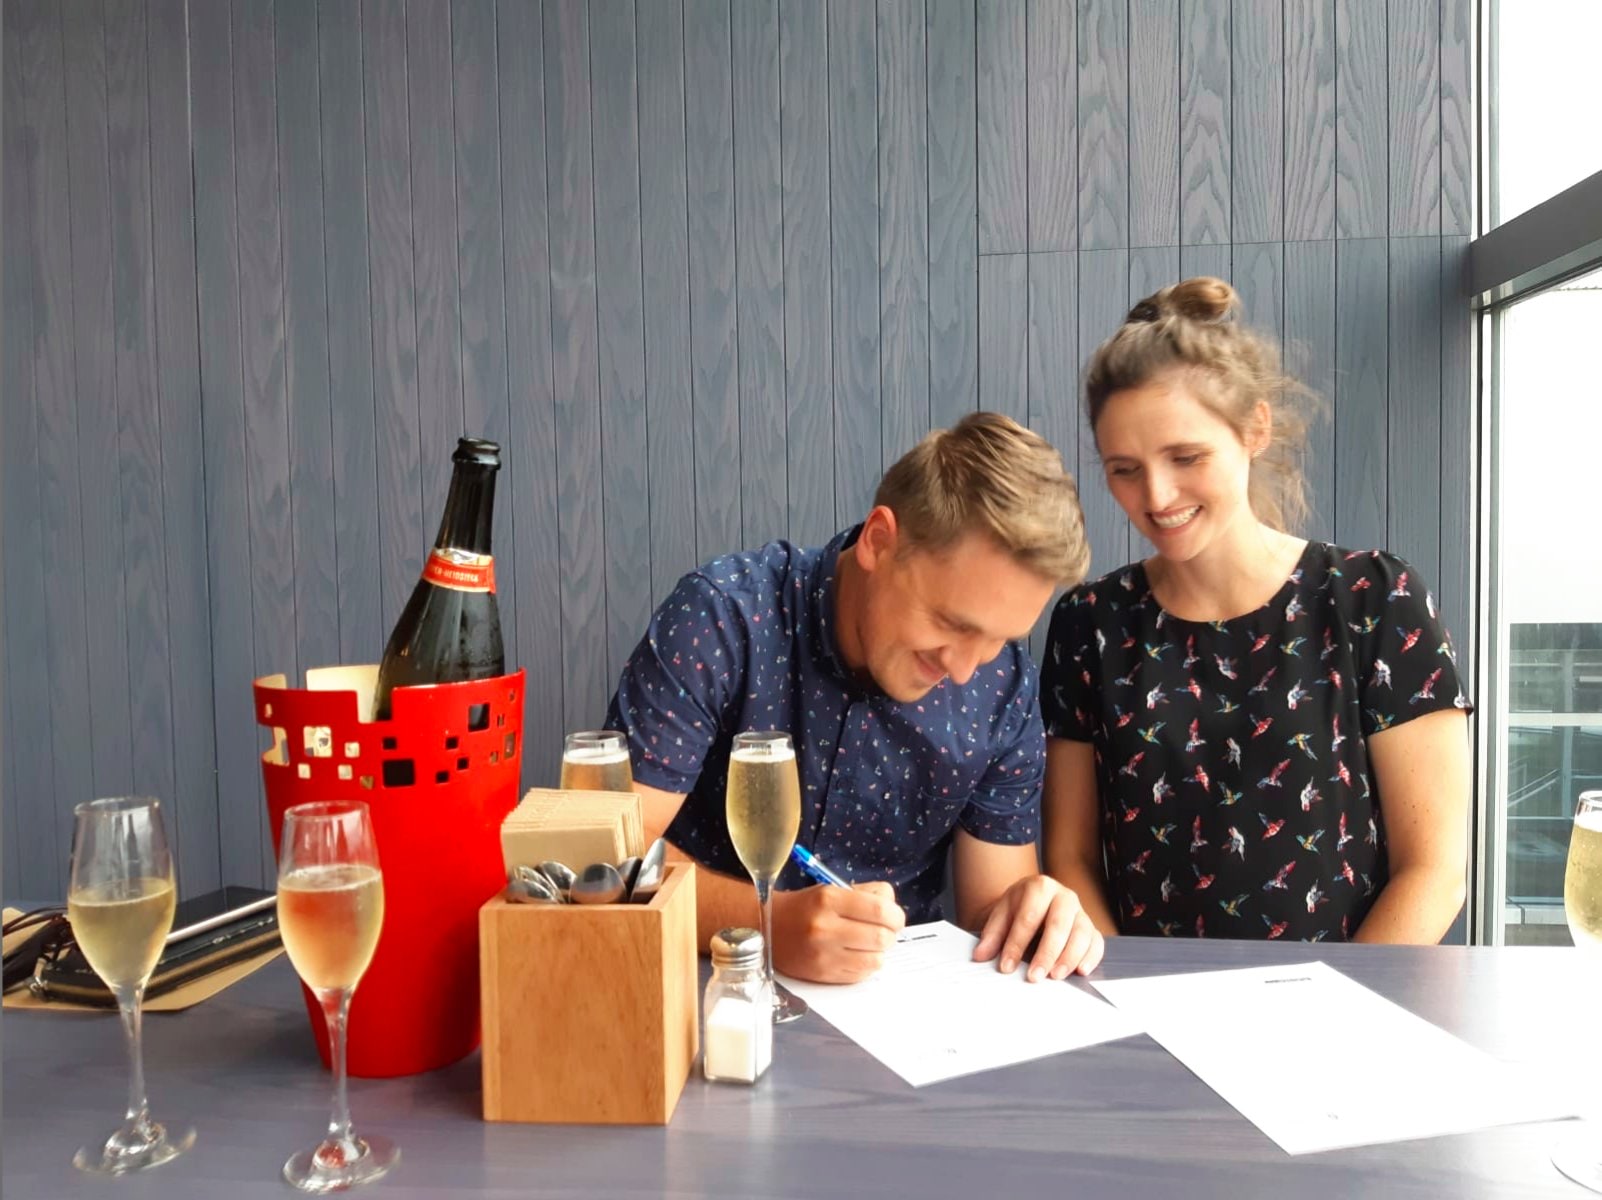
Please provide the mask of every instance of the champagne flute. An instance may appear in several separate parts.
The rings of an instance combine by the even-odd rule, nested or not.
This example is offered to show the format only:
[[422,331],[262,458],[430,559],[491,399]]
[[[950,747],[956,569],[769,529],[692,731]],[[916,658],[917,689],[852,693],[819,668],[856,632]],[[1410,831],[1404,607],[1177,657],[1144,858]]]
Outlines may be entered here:
[[[1564,888],[1565,913],[1573,941],[1593,966],[1602,959],[1602,852],[1602,791],[1583,791],[1578,798],[1567,861]],[[1594,1192],[1602,1192],[1602,1132],[1589,1120],[1572,1128],[1561,1138],[1552,1153],[1552,1164],[1571,1180]]]
[[600,730],[574,733],[565,737],[560,782],[561,789],[628,792],[633,790],[633,780],[626,736],[618,731]]
[[760,906],[766,977],[774,996],[773,1023],[792,1021],[808,1011],[805,1002],[776,986],[773,976],[771,889],[790,854],[798,832],[800,813],[800,793],[795,752],[789,734],[780,732],[749,732],[736,735],[729,762],[726,796],[727,825],[736,853],[754,881]]
[[77,805],[67,906],[69,919],[79,949],[116,998],[128,1040],[131,1064],[129,1100],[123,1125],[100,1146],[84,1146],[75,1153],[73,1165],[92,1174],[117,1174],[155,1166],[177,1157],[195,1143],[194,1129],[171,1132],[150,1118],[143,1074],[141,1024],[143,993],[173,923],[176,897],[174,870],[158,800],[146,796],[95,800]]
[[353,1133],[347,1100],[346,1033],[351,995],[374,955],[383,919],[384,895],[375,839],[367,805],[359,800],[296,805],[284,813],[278,875],[278,917],[283,944],[299,976],[321,1003],[328,1025],[335,1083],[332,1115],[324,1139],[313,1149],[296,1153],[283,1166],[284,1179],[300,1190],[318,1193],[341,1190],[378,1179],[399,1159],[399,1150],[386,1138]]

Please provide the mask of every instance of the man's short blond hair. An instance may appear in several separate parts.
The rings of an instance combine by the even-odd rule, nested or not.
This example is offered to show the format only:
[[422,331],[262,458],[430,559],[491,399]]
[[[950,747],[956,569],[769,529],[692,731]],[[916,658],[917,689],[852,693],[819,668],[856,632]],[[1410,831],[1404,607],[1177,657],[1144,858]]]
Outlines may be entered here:
[[970,414],[948,429],[932,431],[888,469],[880,483],[874,502],[892,509],[907,548],[942,551],[971,530],[988,534],[1022,566],[1062,586],[1074,586],[1086,577],[1091,559],[1076,487],[1057,450],[1039,436],[1003,414],[982,411]]

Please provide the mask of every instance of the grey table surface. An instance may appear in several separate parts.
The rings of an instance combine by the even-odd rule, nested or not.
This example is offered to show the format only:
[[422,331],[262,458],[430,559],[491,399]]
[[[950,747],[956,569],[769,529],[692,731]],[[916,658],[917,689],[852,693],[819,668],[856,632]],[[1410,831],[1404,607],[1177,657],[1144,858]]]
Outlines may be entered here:
[[[734,1197],[1135,1197],[1580,1197],[1586,1194],[1550,1168],[1548,1151],[1565,1122],[1505,1127],[1465,1135],[1289,1157],[1144,1035],[914,1090],[815,1015],[777,1031],[774,1068],[756,1089],[707,1084],[694,1072],[667,1127],[489,1125],[479,1118],[479,1057],[419,1077],[351,1081],[357,1127],[391,1135],[404,1151],[397,1171],[369,1190],[371,1196]],[[200,1130],[197,1148],[173,1165],[115,1182],[80,1176],[69,1164],[76,1146],[113,1126],[126,1094],[120,1024],[110,1015],[7,1013],[3,1020],[3,1155],[0,1182],[5,1197],[281,1197],[293,1194],[278,1175],[286,1155],[315,1141],[326,1119],[329,1079],[317,1060],[291,967],[282,958],[241,984],[188,1012],[146,1019],[147,1076],[156,1116],[189,1119]],[[1108,978],[1320,959],[1498,1057],[1572,1065],[1594,1076],[1602,1056],[1582,998],[1597,993],[1588,967],[1574,950],[1323,946],[1122,938],[1110,942],[1102,972]],[[1361,1039],[1363,1030],[1305,1031],[1264,1031],[1284,1045],[1287,1080],[1296,1081],[1296,1046],[1307,1036]]]

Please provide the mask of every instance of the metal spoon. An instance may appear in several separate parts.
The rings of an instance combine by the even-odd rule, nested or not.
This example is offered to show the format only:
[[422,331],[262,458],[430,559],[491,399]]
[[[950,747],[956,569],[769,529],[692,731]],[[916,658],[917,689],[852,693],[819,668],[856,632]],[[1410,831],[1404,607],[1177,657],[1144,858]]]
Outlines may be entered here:
[[664,867],[666,845],[664,839],[659,837],[653,841],[643,857],[629,895],[630,902],[648,903],[655,895],[661,884]]
[[642,859],[637,856],[630,856],[616,865],[624,886],[624,893],[621,898],[625,903],[631,898],[636,879],[641,868]]
[[520,903],[560,903],[561,899],[555,887],[543,873],[534,867],[520,864],[514,868],[509,878],[507,893],[509,900]]
[[563,902],[568,902],[573,884],[577,877],[575,872],[569,867],[561,862],[552,860],[540,863],[538,868],[553,885]]
[[585,868],[570,889],[570,899],[577,904],[609,904],[617,902],[622,896],[624,891],[622,878],[616,868],[608,863],[596,863]]
[[514,868],[518,885],[542,900],[560,902],[560,896],[554,883],[538,867],[522,864]]

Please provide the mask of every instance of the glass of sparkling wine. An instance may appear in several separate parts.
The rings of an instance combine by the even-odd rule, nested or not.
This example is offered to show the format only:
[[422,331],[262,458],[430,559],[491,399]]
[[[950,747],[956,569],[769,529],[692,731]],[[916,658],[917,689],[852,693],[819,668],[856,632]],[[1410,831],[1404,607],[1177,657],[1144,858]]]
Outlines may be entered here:
[[805,1002],[777,987],[773,980],[772,953],[771,888],[789,857],[799,829],[800,793],[795,752],[789,735],[781,732],[749,732],[736,735],[729,762],[726,796],[727,824],[734,849],[755,883],[761,911],[761,923],[766,955],[765,971],[775,997],[773,1019],[775,1024],[794,1020],[808,1011]]
[[[1566,868],[1564,888],[1565,914],[1573,941],[1591,961],[1588,966],[1602,965],[1602,791],[1585,791],[1578,798]],[[1559,1141],[1552,1154],[1553,1164],[1567,1177],[1594,1192],[1602,1192],[1602,1133],[1592,1121],[1573,1126]]]
[[594,790],[628,792],[634,789],[627,741],[624,734],[609,730],[576,732],[566,737],[561,768],[560,788],[571,790]]
[[284,1178],[298,1189],[317,1193],[342,1190],[378,1179],[399,1159],[399,1151],[387,1138],[358,1135],[352,1131],[346,1089],[346,1032],[351,995],[374,955],[384,915],[384,895],[375,839],[367,805],[357,800],[296,805],[284,813],[278,875],[278,919],[284,947],[299,976],[321,1003],[328,1023],[335,1085],[332,1115],[324,1139],[314,1148],[296,1153],[283,1165]]
[[131,1066],[129,1101],[123,1125],[102,1144],[81,1147],[72,1160],[79,1169],[96,1174],[117,1174],[167,1163],[194,1144],[194,1129],[168,1130],[150,1118],[143,1076],[140,1012],[144,991],[173,923],[176,897],[174,870],[158,800],[144,796],[95,800],[77,805],[67,906],[73,934],[85,957],[116,998],[129,1043]]

